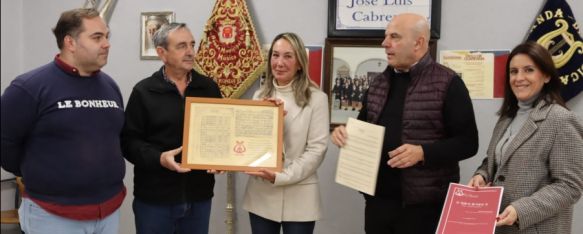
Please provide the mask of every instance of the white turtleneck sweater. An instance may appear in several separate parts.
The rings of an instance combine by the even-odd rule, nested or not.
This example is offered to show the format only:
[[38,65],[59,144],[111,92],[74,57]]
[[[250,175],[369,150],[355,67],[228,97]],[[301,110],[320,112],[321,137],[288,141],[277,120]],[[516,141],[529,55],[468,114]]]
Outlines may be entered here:
[[287,113],[285,117],[284,126],[290,126],[292,119],[301,111],[301,107],[297,105],[292,88],[293,80],[286,85],[279,86],[274,78],[273,83],[275,90],[274,97],[284,100],[284,109]]

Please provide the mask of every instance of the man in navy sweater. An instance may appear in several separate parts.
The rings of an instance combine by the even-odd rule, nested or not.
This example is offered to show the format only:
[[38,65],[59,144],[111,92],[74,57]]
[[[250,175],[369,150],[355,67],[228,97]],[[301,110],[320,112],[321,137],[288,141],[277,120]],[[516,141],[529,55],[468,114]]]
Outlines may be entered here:
[[107,63],[109,47],[109,29],[95,9],[74,9],[63,13],[53,31],[60,51],[53,61],[17,77],[3,93],[1,101],[1,167],[23,178],[26,189],[19,212],[21,227],[25,233],[117,233],[119,224],[119,208],[126,194],[124,183],[125,165],[121,152],[119,136],[124,123],[123,102],[120,90],[112,78],[99,70]]

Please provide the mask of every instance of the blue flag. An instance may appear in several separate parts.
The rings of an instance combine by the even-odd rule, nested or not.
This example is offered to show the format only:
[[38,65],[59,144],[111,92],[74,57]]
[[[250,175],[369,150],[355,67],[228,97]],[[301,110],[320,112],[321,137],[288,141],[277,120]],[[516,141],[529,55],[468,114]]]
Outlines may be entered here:
[[579,26],[566,0],[547,0],[541,11],[537,16],[526,40],[535,41],[548,49],[552,56],[555,66],[558,70],[562,84],[561,93],[564,100],[567,101],[583,90],[583,41],[579,31]]

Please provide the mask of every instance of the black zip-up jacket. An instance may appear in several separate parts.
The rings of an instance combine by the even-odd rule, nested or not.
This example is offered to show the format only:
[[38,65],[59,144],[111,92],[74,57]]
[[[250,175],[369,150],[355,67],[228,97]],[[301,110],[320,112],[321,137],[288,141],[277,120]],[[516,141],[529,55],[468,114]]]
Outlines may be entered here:
[[[178,173],[162,167],[160,163],[160,156],[162,152],[178,148],[182,145],[185,99],[179,93],[176,87],[164,79],[162,68],[151,76],[137,83],[132,92],[125,111],[126,118],[121,141],[124,157],[134,165],[134,196],[141,201],[158,204],[174,204],[212,199],[214,183],[214,176],[203,170],[196,170],[186,173]],[[192,80],[185,90],[185,96],[221,98],[221,94],[218,85],[211,79],[191,70]],[[181,155],[176,155],[176,160],[180,161]]]

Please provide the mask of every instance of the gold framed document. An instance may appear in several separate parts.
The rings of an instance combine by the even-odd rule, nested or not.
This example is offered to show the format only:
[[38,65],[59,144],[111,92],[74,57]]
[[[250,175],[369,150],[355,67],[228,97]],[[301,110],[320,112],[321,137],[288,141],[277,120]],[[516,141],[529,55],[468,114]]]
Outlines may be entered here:
[[183,142],[182,167],[196,169],[208,169],[232,171],[257,171],[261,169],[268,169],[279,172],[282,168],[283,116],[283,106],[266,101],[186,97]]

